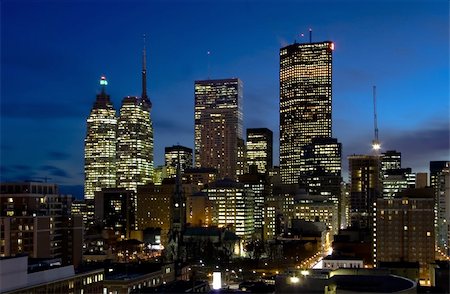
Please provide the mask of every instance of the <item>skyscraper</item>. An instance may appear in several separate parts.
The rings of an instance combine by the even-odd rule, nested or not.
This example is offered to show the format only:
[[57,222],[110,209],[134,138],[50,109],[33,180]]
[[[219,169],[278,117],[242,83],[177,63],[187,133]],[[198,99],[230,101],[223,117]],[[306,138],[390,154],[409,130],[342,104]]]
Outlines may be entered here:
[[180,162],[181,173],[183,173],[186,168],[193,168],[193,162],[192,149],[184,146],[179,145],[175,145],[171,147],[165,147],[165,161],[166,177],[171,178],[176,178],[178,162]]
[[216,168],[220,177],[224,177],[235,178],[238,158],[238,143],[243,135],[243,115],[242,111],[243,103],[243,86],[241,81],[236,78],[231,79],[213,80],[195,81],[195,167],[203,167]]
[[311,143],[304,145],[301,149],[300,183],[303,184],[310,194],[322,195],[333,199],[336,203],[340,194],[341,176],[341,152],[342,148],[341,144],[334,138],[317,137],[312,139]]
[[266,174],[273,166],[273,135],[272,131],[266,128],[248,128],[247,131],[247,163],[249,167],[255,166],[258,173]]
[[99,191],[103,188],[108,188],[115,187],[116,183],[116,139],[117,119],[116,112],[110,99],[105,90],[107,83],[106,77],[102,76],[100,82],[102,88],[101,93],[97,95],[96,100],[87,121],[87,132],[85,140],[85,179],[84,194],[86,199],[94,199],[94,192]]
[[152,121],[150,115],[152,105],[147,95],[146,82],[146,51],[144,46],[143,53],[142,84],[142,93],[141,98],[128,96],[123,99],[118,121],[117,138],[117,187],[137,191],[137,186],[146,184],[152,181],[153,173],[153,130]]
[[280,170],[283,183],[288,184],[297,183],[299,179],[301,163],[301,148],[307,144],[311,143],[313,138],[320,137],[332,137],[332,119],[331,115],[332,105],[332,52],[335,45],[329,41],[316,43],[294,44],[281,48],[280,53]]

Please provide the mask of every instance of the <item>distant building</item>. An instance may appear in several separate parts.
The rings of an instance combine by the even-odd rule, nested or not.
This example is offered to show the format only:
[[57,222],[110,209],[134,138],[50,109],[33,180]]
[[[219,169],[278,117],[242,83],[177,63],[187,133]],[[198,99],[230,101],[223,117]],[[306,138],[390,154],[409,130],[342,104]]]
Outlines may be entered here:
[[304,145],[301,149],[302,164],[300,170],[299,184],[306,189],[309,194],[314,195],[320,195],[326,197],[337,205],[341,196],[341,184],[342,180],[341,173],[341,144],[335,138],[321,138],[313,138],[310,143]]
[[416,173],[415,184],[415,188],[424,188],[428,186],[428,174],[426,173]]
[[410,175],[414,175],[410,168],[404,168],[402,169],[390,169],[385,171],[383,175],[382,182],[383,191],[382,194],[383,198],[392,198],[399,194],[402,191],[408,188],[415,188],[415,176],[413,180],[408,179]]
[[186,205],[186,220],[191,226],[196,227],[208,227],[213,225],[214,205],[209,199],[208,194],[204,192],[198,192],[187,196]]
[[164,177],[173,178],[176,176],[178,162],[180,162],[181,173],[184,173],[185,169],[193,167],[193,156],[192,149],[190,148],[179,145],[175,145],[171,147],[165,147],[165,169],[166,173]]
[[366,155],[352,155],[348,157],[349,161],[349,173],[351,186],[350,191],[350,209],[351,225],[362,228],[372,227],[373,219],[373,204],[380,195],[381,191],[380,174],[380,163],[378,156]]
[[376,203],[376,211],[374,229],[374,262],[392,262],[401,261],[414,262],[418,261],[420,264],[420,278],[423,280],[429,280],[429,264],[434,262],[435,256],[434,212],[433,192],[431,188],[424,188],[420,189],[408,189],[400,193],[396,198],[388,199],[377,198]]
[[247,159],[247,147],[244,140],[242,139],[238,139],[237,156],[236,172],[236,176],[238,177],[248,172]]
[[153,180],[154,164],[153,151],[154,147],[153,136],[153,126],[151,116],[151,112],[152,104],[147,94],[146,57],[146,52],[144,47],[143,54],[142,83],[142,94],[140,98],[128,96],[123,99],[117,126],[117,173],[116,177],[117,183],[117,187],[129,190],[137,191],[137,186],[147,184]]
[[308,197],[306,196],[301,199],[295,199],[294,210],[294,219],[302,219],[306,221],[316,221],[325,223],[328,228],[332,234],[337,234],[339,229],[338,208],[337,204],[331,200],[325,199],[322,197]]
[[324,42],[295,44],[289,45],[280,49],[280,164],[281,176],[283,183],[288,184],[298,183],[302,164],[301,149],[306,145],[311,143],[313,138],[322,137],[332,137],[332,53],[335,45],[329,41]]
[[273,167],[273,132],[266,128],[248,128],[247,131],[247,164],[250,169],[253,165],[255,167],[258,173],[268,174],[269,170]]
[[175,186],[173,182],[163,181],[162,185],[155,185],[152,183],[138,187],[137,196],[137,212],[136,216],[137,226],[137,230],[144,230],[148,228],[161,228],[161,245],[166,246],[168,242],[168,235],[171,228],[171,224],[173,217],[173,195],[175,191]]
[[87,129],[85,141],[85,153],[84,157],[85,161],[85,172],[84,195],[85,199],[93,199],[95,191],[99,191],[103,188],[108,188],[115,187],[116,183],[116,144],[117,120],[116,111],[110,99],[105,90],[107,83],[106,78],[102,76],[100,82],[102,88],[101,92],[97,97],[87,121]]
[[254,193],[254,221],[255,233],[257,233],[260,238],[264,238],[263,234],[264,218],[264,210],[266,201],[269,197],[271,193],[271,187],[266,173],[259,173],[255,171],[255,172],[242,175],[239,178],[239,182],[243,184],[245,188],[251,189]]
[[195,167],[217,168],[219,177],[236,178],[236,174],[238,158],[238,140],[243,138],[243,84],[238,78],[233,79],[211,80],[195,81]]
[[159,185],[161,184],[163,179],[166,178],[166,167],[161,165],[154,168],[153,181],[153,182],[155,185]]
[[218,174],[217,169],[213,168],[189,168],[184,171],[184,175],[183,176],[186,180],[193,188],[195,187],[197,188],[192,191],[197,192],[201,190],[209,183],[211,183],[217,180],[218,176]]

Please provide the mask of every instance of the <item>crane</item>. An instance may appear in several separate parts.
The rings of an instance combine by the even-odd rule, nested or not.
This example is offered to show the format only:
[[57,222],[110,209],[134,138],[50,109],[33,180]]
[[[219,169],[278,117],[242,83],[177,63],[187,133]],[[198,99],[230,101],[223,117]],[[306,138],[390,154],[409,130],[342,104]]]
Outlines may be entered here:
[[377,118],[376,103],[376,86],[373,86],[373,98],[374,116],[374,138],[372,142],[372,148],[375,152],[376,154],[381,149],[381,145],[379,141],[378,134]]

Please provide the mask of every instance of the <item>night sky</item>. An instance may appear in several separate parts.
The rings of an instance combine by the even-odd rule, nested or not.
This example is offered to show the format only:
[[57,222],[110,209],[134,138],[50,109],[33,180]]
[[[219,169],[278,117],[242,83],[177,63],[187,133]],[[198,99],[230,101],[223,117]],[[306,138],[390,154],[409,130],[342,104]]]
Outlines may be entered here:
[[347,180],[348,154],[369,154],[373,131],[372,85],[377,86],[379,136],[384,150],[396,149],[402,153],[403,167],[412,167],[414,172],[428,172],[429,160],[449,160],[449,4],[448,0],[398,1],[119,1],[35,1],[1,0],[1,142],[0,172],[2,181],[47,179],[61,185],[63,191],[82,197],[86,121],[99,88],[98,80],[103,73],[109,80],[108,91],[117,111],[124,95],[140,95],[142,35],[147,34],[148,72],[148,91],[153,104],[152,115],[154,127],[155,165],[163,164],[164,147],[179,144],[194,148],[194,81],[208,78],[208,50],[211,78],[240,78],[244,84],[244,128],[266,127],[274,131],[275,164],[278,164],[279,112],[279,48],[294,42],[308,42],[299,35],[313,28],[313,41],[331,40],[336,43],[333,58],[333,134],[343,145],[344,180]]

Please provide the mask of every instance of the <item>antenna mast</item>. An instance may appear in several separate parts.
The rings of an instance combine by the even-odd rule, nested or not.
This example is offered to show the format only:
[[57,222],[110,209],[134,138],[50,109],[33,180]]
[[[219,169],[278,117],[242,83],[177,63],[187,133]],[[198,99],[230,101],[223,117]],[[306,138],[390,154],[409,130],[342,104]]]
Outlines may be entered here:
[[373,86],[373,98],[374,116],[374,139],[372,142],[372,149],[376,152],[381,149],[381,147],[378,136],[377,116],[376,105],[376,86]]

